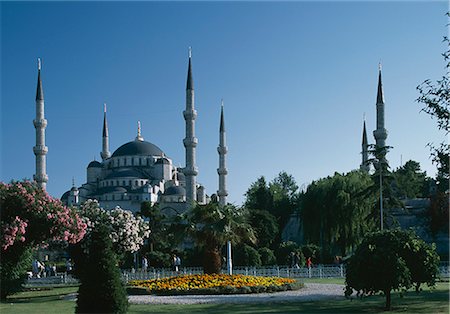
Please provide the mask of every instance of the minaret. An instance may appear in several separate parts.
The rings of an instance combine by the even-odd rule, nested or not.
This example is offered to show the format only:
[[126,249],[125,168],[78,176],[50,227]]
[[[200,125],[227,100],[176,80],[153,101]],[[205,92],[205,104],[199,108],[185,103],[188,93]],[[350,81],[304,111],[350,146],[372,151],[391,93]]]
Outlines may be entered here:
[[381,69],[381,62],[379,65],[379,75],[378,82],[377,101],[376,105],[377,113],[377,129],[373,133],[374,137],[376,141],[376,148],[382,148],[386,146],[386,140],[388,133],[385,127],[385,117],[384,112],[385,106],[384,101],[382,84]]
[[111,157],[111,154],[109,150],[109,135],[107,122],[106,111],[106,102],[104,105],[104,118],[103,125],[102,144],[102,152],[100,153],[102,160],[103,160],[107,159]]
[[186,92],[186,108],[183,114],[186,124],[186,136],[183,142],[186,153],[186,164],[183,170],[186,179],[186,202],[189,204],[196,200],[196,178],[198,171],[196,164],[196,155],[195,150],[199,140],[195,136],[195,120],[197,116],[197,112],[194,106],[194,88],[192,75],[191,54],[191,48],[189,48],[189,59]]
[[365,172],[368,173],[370,168],[369,166],[368,159],[368,143],[366,129],[366,125],[365,120],[364,118],[363,126],[362,145],[362,153],[361,151],[362,157],[362,162],[360,166],[360,169]]
[[45,144],[45,129],[47,125],[47,121],[44,114],[44,97],[42,84],[40,72],[41,72],[41,61],[38,57],[38,77],[36,97],[36,119],[32,121],[36,130],[36,146],[33,147],[33,151],[36,157],[36,172],[33,178],[37,182],[38,186],[45,190],[48,181],[48,177],[46,173],[46,155],[48,151],[48,148]]
[[220,122],[220,126],[219,133],[220,131],[219,141],[219,145],[217,149],[219,156],[219,167],[217,170],[219,177],[219,188],[217,193],[219,200],[219,205],[226,205],[228,193],[226,189],[226,176],[228,172],[226,166],[226,156],[227,152],[225,127],[224,120],[224,110],[223,101],[222,99],[221,112]]

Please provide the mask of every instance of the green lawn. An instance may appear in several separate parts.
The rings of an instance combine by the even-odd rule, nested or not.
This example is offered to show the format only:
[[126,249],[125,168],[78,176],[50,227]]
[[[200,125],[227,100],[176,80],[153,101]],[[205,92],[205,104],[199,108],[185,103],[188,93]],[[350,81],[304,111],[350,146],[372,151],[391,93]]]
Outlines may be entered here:
[[[194,313],[216,313],[221,314],[230,313],[237,314],[260,313],[365,313],[383,313],[384,296],[373,296],[364,299],[319,301],[309,302],[295,302],[244,304],[236,304],[218,305],[212,304],[190,305],[131,305],[128,313],[181,313],[185,314]],[[15,313],[74,313],[75,301],[68,301],[63,299],[66,294],[76,292],[78,287],[66,287],[40,291],[30,291],[21,293],[9,298],[7,303],[0,303],[0,313],[4,314]],[[439,283],[434,291],[427,289],[418,294],[409,291],[402,299],[398,294],[394,294],[392,301],[394,310],[389,313],[449,313],[449,283]],[[304,282],[337,283],[344,283],[338,279],[309,279]]]

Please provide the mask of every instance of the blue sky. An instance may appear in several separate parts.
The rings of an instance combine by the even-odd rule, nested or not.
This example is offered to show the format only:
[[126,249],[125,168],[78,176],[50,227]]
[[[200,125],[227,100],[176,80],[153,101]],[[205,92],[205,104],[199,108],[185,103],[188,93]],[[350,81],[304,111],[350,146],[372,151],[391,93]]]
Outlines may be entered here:
[[92,159],[100,160],[103,103],[107,102],[111,151],[136,137],[136,121],[141,120],[143,137],[161,148],[178,165],[184,165],[184,123],[182,112],[184,108],[188,47],[192,45],[194,82],[196,95],[199,181],[205,185],[209,195],[217,190],[218,136],[220,100],[224,99],[228,146],[228,179],[229,201],[240,205],[248,188],[261,174],[272,180],[281,170],[292,174],[300,186],[337,172],[346,172],[359,167],[363,116],[365,112],[370,142],[374,142],[372,132],[375,127],[375,109],[378,63],[382,61],[388,135],[387,144],[394,147],[388,156],[393,169],[410,159],[417,160],[430,176],[436,173],[429,157],[428,142],[440,143],[446,137],[437,130],[435,121],[421,111],[416,86],[426,79],[436,80],[444,75],[444,62],[441,54],[446,48],[442,40],[446,33],[448,2],[336,2],[57,2],[1,2],[1,180],[31,178],[35,170],[35,159],[32,149],[35,143],[34,116],[37,72],[36,57],[43,58],[42,75],[48,124],[46,134],[49,194],[59,197],[71,187],[73,176],[78,186],[85,182],[87,165]]

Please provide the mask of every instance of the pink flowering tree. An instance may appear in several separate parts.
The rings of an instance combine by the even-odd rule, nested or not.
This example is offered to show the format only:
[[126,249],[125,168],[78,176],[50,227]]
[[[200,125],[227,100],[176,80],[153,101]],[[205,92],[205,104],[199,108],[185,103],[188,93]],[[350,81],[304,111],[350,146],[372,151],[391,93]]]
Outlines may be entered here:
[[46,246],[49,242],[60,241],[71,243],[78,243],[86,233],[87,225],[76,211],[64,206],[59,200],[51,197],[34,183],[29,181],[6,183],[0,182],[0,228],[1,232],[0,245],[1,259],[0,263],[1,295],[2,300],[8,295],[19,290],[26,277],[26,270],[31,264],[31,253],[33,249]]

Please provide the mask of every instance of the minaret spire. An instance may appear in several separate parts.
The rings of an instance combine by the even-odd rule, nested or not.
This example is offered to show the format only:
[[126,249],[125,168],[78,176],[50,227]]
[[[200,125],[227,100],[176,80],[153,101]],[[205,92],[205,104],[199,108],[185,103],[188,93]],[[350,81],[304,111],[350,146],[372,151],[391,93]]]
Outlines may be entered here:
[[223,101],[222,99],[221,110],[220,123],[219,134],[220,132],[219,139],[219,145],[217,149],[219,156],[219,167],[217,170],[219,177],[219,188],[217,193],[219,200],[219,205],[226,205],[228,193],[226,189],[226,176],[228,172],[226,166],[226,156],[228,149],[226,145],[226,137],[224,119],[224,108]]
[[192,56],[191,49],[189,46],[189,59],[186,90],[186,108],[183,113],[186,125],[186,136],[183,141],[186,153],[186,164],[183,172],[186,178],[186,200],[189,205],[196,200],[196,178],[198,171],[196,164],[196,147],[198,143],[198,140],[195,136],[195,121],[197,116],[197,112],[195,109],[194,92],[194,88],[192,72],[192,64],[191,60]]
[[386,140],[388,133],[385,127],[385,106],[383,92],[382,82],[381,67],[381,63],[379,63],[378,87],[377,92],[377,101],[376,105],[377,111],[377,129],[373,133],[376,143],[377,148],[382,148],[386,146]]
[[368,156],[368,144],[366,128],[366,124],[365,117],[364,118],[363,126],[362,145],[362,153],[361,151],[362,157],[362,161],[360,167],[360,169],[368,173],[370,168],[369,169]]
[[109,135],[107,121],[107,115],[106,117],[107,110],[106,103],[104,103],[104,119],[103,123],[102,142],[102,152],[100,153],[102,160],[104,160],[111,157],[111,154],[109,150]]
[[144,141],[144,139],[141,135],[141,124],[139,120],[137,123],[138,127],[137,128],[137,135],[135,139],[137,141]]
[[41,61],[38,57],[38,77],[36,97],[35,104],[36,102],[36,117],[33,121],[36,131],[36,145],[32,148],[36,158],[36,172],[34,176],[33,175],[34,179],[41,188],[45,190],[48,181],[48,177],[46,173],[46,155],[48,151],[48,148],[45,144],[45,129],[47,125],[47,120],[45,119],[44,108],[44,96],[41,78]]

